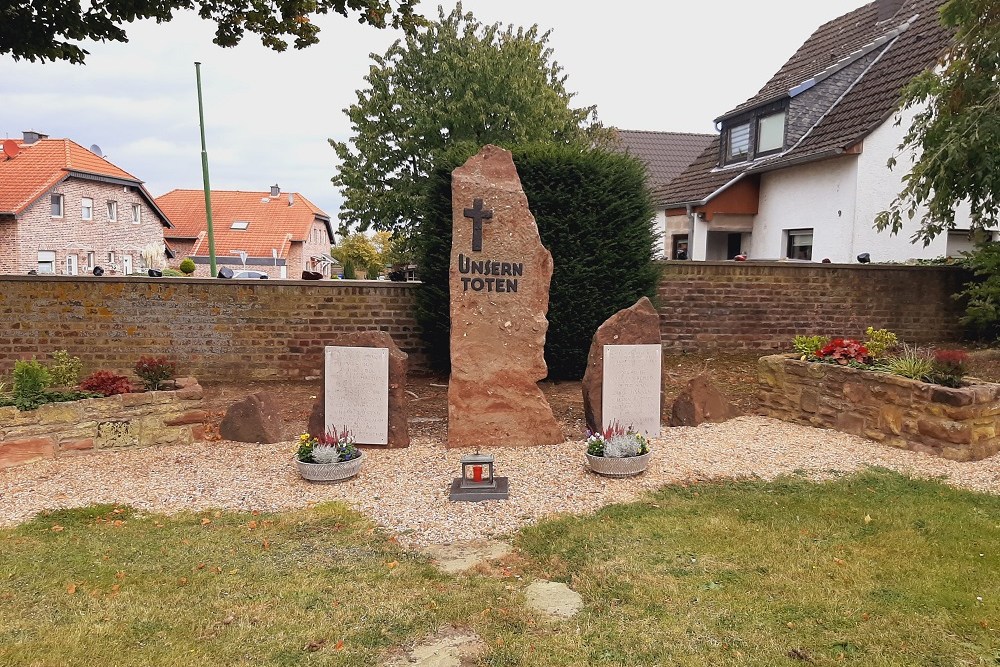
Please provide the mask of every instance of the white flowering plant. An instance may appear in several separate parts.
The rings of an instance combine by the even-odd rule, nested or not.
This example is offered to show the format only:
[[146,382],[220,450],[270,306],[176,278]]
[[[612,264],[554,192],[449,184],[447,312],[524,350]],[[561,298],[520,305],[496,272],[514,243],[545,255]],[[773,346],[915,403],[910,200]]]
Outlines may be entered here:
[[353,435],[345,426],[342,430],[318,436],[313,436],[305,432],[299,437],[296,458],[300,461],[305,463],[324,464],[350,461],[361,456],[361,451],[356,447]]
[[629,427],[621,426],[617,421],[613,421],[603,432],[594,432],[587,430],[586,436],[587,453],[592,456],[611,458],[622,458],[638,456],[648,453],[649,449],[648,441],[645,436]]

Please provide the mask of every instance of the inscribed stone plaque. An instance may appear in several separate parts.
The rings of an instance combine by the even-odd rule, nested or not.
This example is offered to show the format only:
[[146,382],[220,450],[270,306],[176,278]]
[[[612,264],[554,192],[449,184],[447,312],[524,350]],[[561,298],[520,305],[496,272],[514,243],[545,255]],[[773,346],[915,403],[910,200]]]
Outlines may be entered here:
[[604,345],[602,428],[606,427],[615,421],[626,428],[630,427],[649,438],[660,437],[661,345]]
[[356,444],[388,444],[388,378],[389,350],[384,348],[326,346],[325,351],[325,425],[328,433],[338,432],[345,427],[353,434]]

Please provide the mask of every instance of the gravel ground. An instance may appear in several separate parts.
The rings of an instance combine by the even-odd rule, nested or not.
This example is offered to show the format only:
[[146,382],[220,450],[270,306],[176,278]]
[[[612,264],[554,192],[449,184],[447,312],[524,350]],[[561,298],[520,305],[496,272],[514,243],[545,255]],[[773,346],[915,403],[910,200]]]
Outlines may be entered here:
[[885,467],[920,477],[941,477],[954,486],[1000,494],[1000,455],[975,463],[959,463],[892,448],[838,432],[795,425],[763,417],[741,417],[725,423],[664,430],[661,438],[652,441],[653,456],[648,471],[632,479],[605,479],[585,471],[581,442],[534,448],[495,448],[497,474],[510,477],[510,500],[455,504],[447,500],[447,488],[459,469],[460,450],[446,450],[436,438],[417,438],[408,450],[367,450],[368,460],[358,477],[340,484],[318,485],[303,481],[292,466],[293,444],[251,445],[226,442],[206,442],[185,446],[108,451],[0,470],[0,525],[13,525],[43,510],[99,503],[122,503],[146,510],[171,512],[214,508],[236,510],[281,510],[341,499],[369,516],[411,547],[506,535],[549,514],[565,512],[584,513],[610,503],[632,500],[646,490],[668,484],[725,478],[756,477],[766,479],[799,471],[817,480],[871,466]]

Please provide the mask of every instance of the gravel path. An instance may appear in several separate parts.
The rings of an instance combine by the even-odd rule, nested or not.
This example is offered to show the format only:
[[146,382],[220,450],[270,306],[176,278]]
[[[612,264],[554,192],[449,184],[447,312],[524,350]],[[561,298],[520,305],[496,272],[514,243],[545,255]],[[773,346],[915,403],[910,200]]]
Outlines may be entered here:
[[607,504],[634,499],[644,491],[677,482],[751,476],[767,479],[801,470],[816,480],[876,465],[921,477],[942,477],[955,486],[1000,494],[1000,455],[976,463],[959,463],[894,449],[846,434],[795,425],[763,417],[741,417],[725,423],[664,430],[662,438],[652,441],[653,455],[649,468],[641,477],[620,480],[602,478],[584,471],[581,442],[534,448],[494,448],[498,474],[510,477],[510,500],[475,503],[450,503],[446,493],[463,451],[448,451],[434,438],[417,438],[408,450],[368,451],[368,460],[357,479],[334,485],[314,485],[301,480],[291,464],[293,444],[253,445],[209,441],[188,446],[108,451],[0,470],[0,526],[22,522],[42,510],[99,503],[121,503],[147,510],[170,512],[214,508],[237,510],[276,510],[301,507],[317,502],[342,499],[413,546],[436,544],[507,534],[546,515],[559,512],[585,513]]

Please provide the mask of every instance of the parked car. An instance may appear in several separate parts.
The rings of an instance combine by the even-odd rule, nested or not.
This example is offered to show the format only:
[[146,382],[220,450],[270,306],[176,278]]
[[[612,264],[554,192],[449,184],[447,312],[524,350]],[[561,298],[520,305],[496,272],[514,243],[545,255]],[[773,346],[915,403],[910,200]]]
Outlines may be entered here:
[[253,270],[245,270],[234,273],[233,279],[268,279],[269,277],[267,273]]

